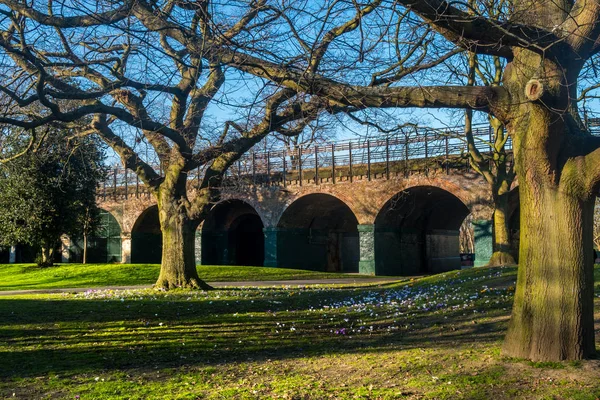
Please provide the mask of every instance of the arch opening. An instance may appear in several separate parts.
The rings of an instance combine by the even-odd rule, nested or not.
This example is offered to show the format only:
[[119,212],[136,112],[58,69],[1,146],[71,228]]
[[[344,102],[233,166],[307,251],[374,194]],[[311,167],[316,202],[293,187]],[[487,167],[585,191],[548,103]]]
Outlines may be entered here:
[[344,202],[333,196],[325,194],[310,194],[300,198],[291,204],[284,212],[278,224],[277,258],[279,266],[287,268],[298,268],[312,270],[335,272],[357,272],[359,263],[359,249],[358,220],[352,211]]
[[140,215],[133,226],[131,234],[131,263],[145,263],[160,264],[162,257],[162,234],[157,206],[151,206]]
[[410,275],[428,273],[437,273],[461,268],[459,231],[461,224],[470,213],[469,209],[454,195],[440,188],[429,186],[420,186],[407,189],[391,198],[380,211],[375,221],[375,239],[376,269],[380,275]]
[[[114,216],[106,210],[100,209],[99,216],[99,223],[95,232],[87,238],[87,263],[119,263],[122,259],[121,248],[122,244],[121,231],[120,225]],[[69,257],[71,262],[83,262],[83,257],[84,239],[81,237],[70,240]]]
[[249,204],[239,200],[230,200],[218,204],[211,210],[202,227],[201,260],[203,265],[228,265],[251,266],[262,266],[264,262],[264,235],[263,230],[264,226],[260,217],[254,208]]

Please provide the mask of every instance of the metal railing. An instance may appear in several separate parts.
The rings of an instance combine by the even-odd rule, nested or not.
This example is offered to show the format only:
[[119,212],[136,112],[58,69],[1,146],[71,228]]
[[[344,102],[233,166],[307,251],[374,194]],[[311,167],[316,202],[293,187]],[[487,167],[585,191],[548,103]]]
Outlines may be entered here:
[[[433,172],[450,174],[454,171],[466,171],[470,169],[466,141],[460,128],[452,129],[412,128],[391,136],[337,141],[325,144],[317,144],[306,147],[300,146],[294,150],[278,149],[267,151],[251,151],[243,156],[228,169],[223,185],[244,185],[283,186],[332,183],[360,180],[389,179],[395,176],[407,177],[413,174],[423,174],[428,175]],[[99,197],[103,199],[125,199],[150,195],[135,173],[121,167],[116,167],[110,170],[107,178],[99,189]],[[483,153],[490,152],[490,144],[494,141],[493,130],[490,125],[474,127],[473,134],[477,148]],[[188,184],[191,188],[199,186],[203,176],[202,169],[188,172]],[[600,135],[600,119],[589,121],[590,129],[594,135]],[[512,151],[512,142],[509,138],[505,150]],[[155,167],[156,171],[161,174],[161,167]]]

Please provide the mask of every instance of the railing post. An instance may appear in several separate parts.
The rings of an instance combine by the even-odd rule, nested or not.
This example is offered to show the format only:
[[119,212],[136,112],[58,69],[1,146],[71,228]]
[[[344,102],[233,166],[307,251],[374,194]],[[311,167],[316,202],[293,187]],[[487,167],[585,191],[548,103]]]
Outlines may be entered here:
[[331,146],[331,150],[332,168],[332,183],[335,184],[336,184],[336,180],[335,161],[335,144],[332,144]]
[[446,174],[449,174],[449,138],[447,134],[445,137],[445,154]]
[[404,169],[405,177],[408,177],[409,173],[409,164],[408,166],[409,160],[409,140],[408,136],[405,135],[405,142],[404,140],[405,148],[405,158]]
[[303,181],[302,166],[302,146],[301,144],[298,148],[298,173],[299,183],[301,187],[303,184],[302,179]]
[[267,161],[267,185],[270,186],[271,182],[271,176],[270,159],[270,152],[268,152],[266,153]]
[[425,137],[425,175],[428,176],[428,132],[429,131],[425,130],[424,139]]
[[116,167],[113,171],[113,197],[115,201],[117,198],[117,175],[118,171]]
[[350,141],[348,145],[349,149],[349,172],[350,182],[353,182],[353,165],[352,154],[352,144]]
[[318,145],[315,145],[314,151],[315,159],[315,176],[314,180],[316,186],[317,185],[319,184],[319,177],[318,158]]
[[252,179],[254,186],[256,183],[256,155],[254,151],[252,153]]
[[125,200],[129,199],[128,198],[128,168],[125,168],[124,172],[125,184]]
[[389,138],[386,137],[386,179],[389,180],[390,178],[390,161],[389,146],[390,146],[389,142]]
[[371,152],[370,141],[371,140],[367,139],[367,178],[369,182],[371,179]]
[[139,198],[139,177],[136,173],[136,198]]
[[284,148],[283,151],[283,185],[285,189],[287,186],[287,179],[286,174],[287,176],[286,159],[286,152]]

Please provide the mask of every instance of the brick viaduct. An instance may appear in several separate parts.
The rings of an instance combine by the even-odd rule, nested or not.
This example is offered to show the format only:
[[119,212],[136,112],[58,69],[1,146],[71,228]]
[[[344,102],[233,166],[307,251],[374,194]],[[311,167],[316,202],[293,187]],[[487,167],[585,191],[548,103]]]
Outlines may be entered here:
[[[314,179],[291,182],[285,185],[251,185],[222,190],[221,201],[213,207],[209,216],[197,231],[196,259],[198,264],[213,265],[256,265],[389,275],[404,275],[460,268],[459,245],[459,227],[470,213],[483,229],[476,236],[482,244],[478,246],[478,263],[484,263],[489,255],[489,221],[491,217],[491,195],[487,184],[477,173],[465,170],[449,172],[441,168],[407,174],[377,174],[334,182],[329,179],[317,183]],[[119,231],[113,240],[121,240],[120,256],[112,259],[127,263],[160,262],[160,229],[155,201],[145,193],[125,198],[99,198],[99,206],[110,214],[110,218]]]

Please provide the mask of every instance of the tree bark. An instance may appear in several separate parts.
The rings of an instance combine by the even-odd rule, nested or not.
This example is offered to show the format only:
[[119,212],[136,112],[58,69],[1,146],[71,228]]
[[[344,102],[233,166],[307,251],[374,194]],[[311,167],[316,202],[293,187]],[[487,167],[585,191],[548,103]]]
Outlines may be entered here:
[[178,199],[162,197],[158,203],[159,216],[162,234],[162,257],[160,274],[154,287],[168,290],[175,288],[188,288],[208,290],[213,288],[200,279],[197,273],[195,261],[195,232],[199,223],[189,218],[184,207],[180,205]]
[[50,245],[46,243],[44,243],[41,247],[41,262],[40,266],[43,267],[49,267],[53,266],[54,261],[53,256],[54,258],[54,248]]
[[83,251],[82,262],[83,264],[87,264],[87,234],[84,233],[83,238]]
[[541,188],[535,183],[520,181],[521,217],[520,265],[512,314],[503,349],[506,355],[534,360],[553,361],[582,359],[591,356],[595,351],[593,309],[593,250],[591,238],[594,200],[583,201],[574,196],[547,187]]
[[494,197],[493,230],[493,234],[494,238],[493,243],[493,254],[488,264],[490,266],[497,266],[512,265],[516,264],[515,260],[511,253],[511,248],[509,224],[509,217],[510,213],[509,206],[509,197],[507,192]]

